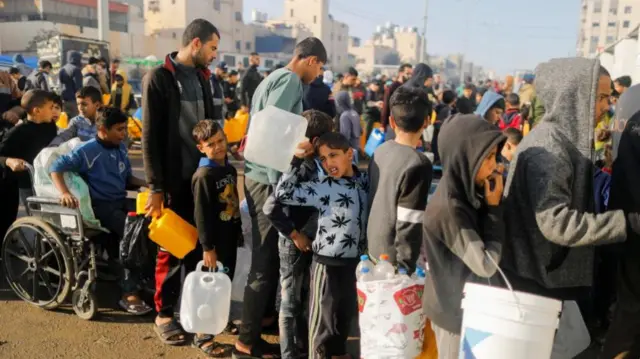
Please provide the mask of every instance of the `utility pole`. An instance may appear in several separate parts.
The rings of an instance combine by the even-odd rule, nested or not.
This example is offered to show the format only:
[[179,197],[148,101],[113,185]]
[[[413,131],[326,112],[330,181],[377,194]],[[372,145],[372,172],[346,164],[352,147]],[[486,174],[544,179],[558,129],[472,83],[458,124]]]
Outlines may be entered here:
[[426,63],[427,58],[426,48],[427,50],[427,40],[426,36],[427,34],[428,14],[429,0],[425,0],[425,9],[423,21],[422,37],[422,41],[421,52],[419,57],[420,59],[420,63]]
[[110,32],[109,25],[110,21],[109,16],[109,0],[98,0],[97,5],[98,29],[98,39],[101,41],[109,41],[109,30]]

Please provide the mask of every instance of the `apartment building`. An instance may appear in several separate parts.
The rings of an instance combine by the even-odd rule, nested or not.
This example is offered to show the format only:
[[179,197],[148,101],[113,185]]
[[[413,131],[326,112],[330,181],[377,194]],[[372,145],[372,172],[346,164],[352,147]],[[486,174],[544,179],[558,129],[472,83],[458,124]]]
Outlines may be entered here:
[[640,2],[637,0],[582,0],[578,38],[576,48],[577,56],[593,56],[601,52],[608,46],[623,38],[637,26],[640,22]]
[[345,23],[335,20],[329,12],[329,0],[284,0],[284,14],[280,20],[291,25],[301,24],[308,28],[313,35],[321,40],[327,50],[329,66],[335,71],[344,71],[349,65],[348,50],[349,28]]

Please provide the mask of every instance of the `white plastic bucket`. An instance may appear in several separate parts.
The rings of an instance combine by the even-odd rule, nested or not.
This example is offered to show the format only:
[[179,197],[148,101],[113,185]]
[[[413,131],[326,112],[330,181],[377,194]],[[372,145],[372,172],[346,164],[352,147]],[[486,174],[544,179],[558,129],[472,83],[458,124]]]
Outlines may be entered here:
[[461,303],[464,311],[461,338],[459,359],[550,359],[556,330],[559,324],[559,316],[562,306],[561,301],[530,294],[473,283],[466,283],[464,290],[464,298]]

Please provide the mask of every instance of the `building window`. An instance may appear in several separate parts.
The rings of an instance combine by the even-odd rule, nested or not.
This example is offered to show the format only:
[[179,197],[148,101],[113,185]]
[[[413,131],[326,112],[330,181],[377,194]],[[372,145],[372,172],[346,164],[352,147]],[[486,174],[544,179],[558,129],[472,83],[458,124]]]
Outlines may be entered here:
[[616,22],[609,22],[608,25],[608,27],[616,27]]
[[623,28],[629,28],[630,26],[630,21],[624,21],[623,24]]
[[84,30],[83,26],[79,26],[79,32],[82,33],[84,32]]
[[221,0],[214,0],[213,4],[214,10],[219,11],[221,10]]
[[607,44],[610,44],[614,42],[615,40],[616,39],[612,36],[607,36],[606,41]]
[[274,65],[274,61],[272,60],[265,59],[265,67],[270,68],[272,68]]
[[241,22],[242,20],[242,13],[240,12],[235,12],[235,20]]
[[609,9],[610,14],[615,15],[617,15],[617,8],[613,8],[613,7]]
[[176,0],[172,0],[171,4],[172,2],[172,5],[174,5],[176,4]]
[[241,49],[241,41],[236,41],[236,50],[240,51]]
[[248,57],[244,57],[242,63],[244,67],[249,67],[249,59]]
[[249,51],[250,49],[251,51],[251,42],[246,42],[245,45],[245,50]]
[[592,25],[593,28],[596,28],[600,26],[599,22],[593,22]]
[[294,11],[292,8],[290,11],[290,17],[293,17],[294,15]]
[[316,24],[317,22],[317,17],[315,14],[313,17],[313,23]]
[[632,12],[632,7],[630,6],[625,6],[624,13],[627,14],[631,14]]
[[598,46],[599,38],[598,36],[591,36],[590,40],[589,53],[592,54],[596,52]]
[[175,32],[172,33],[172,38],[175,39],[177,38],[177,36]]

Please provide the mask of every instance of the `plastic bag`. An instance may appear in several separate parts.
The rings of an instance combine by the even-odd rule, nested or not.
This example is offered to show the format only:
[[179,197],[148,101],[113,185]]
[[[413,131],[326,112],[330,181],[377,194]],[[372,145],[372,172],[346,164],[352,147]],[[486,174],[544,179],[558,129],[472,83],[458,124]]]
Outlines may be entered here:
[[233,281],[232,283],[231,300],[239,302],[243,301],[244,292],[251,266],[251,258],[252,254],[251,245],[252,241],[251,230],[251,221],[246,200],[246,199],[241,202],[240,206],[242,225],[242,229],[244,237],[244,246],[237,249],[237,258]]
[[552,352],[551,359],[570,359],[575,357],[588,348],[591,343],[591,339],[589,333],[578,306],[575,301],[563,301],[562,310],[558,329],[555,336]]
[[424,282],[406,278],[395,278],[390,280],[357,283],[359,316],[361,357],[369,359],[390,359],[413,358],[419,355],[422,351],[426,318],[423,313],[422,306],[422,296],[424,289]]
[[119,254],[121,262],[125,268],[131,269],[135,268],[140,269],[144,269],[148,264],[154,255],[151,242],[148,237],[148,229],[150,221],[145,215],[138,215],[134,212],[130,212],[126,218],[124,236],[121,240]]
[[[53,183],[50,176],[49,169],[54,161],[60,156],[68,153],[83,143],[78,137],[61,144],[60,147],[46,148],[41,151],[34,160],[34,181],[33,185],[36,195],[40,197],[47,197],[60,198],[60,193]],[[88,186],[78,174],[68,172],[64,174],[65,182],[73,196],[79,200],[79,207],[83,221],[88,227],[96,228],[100,228],[100,223],[96,218],[93,211]],[[43,210],[51,209],[49,205],[42,205]]]

